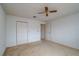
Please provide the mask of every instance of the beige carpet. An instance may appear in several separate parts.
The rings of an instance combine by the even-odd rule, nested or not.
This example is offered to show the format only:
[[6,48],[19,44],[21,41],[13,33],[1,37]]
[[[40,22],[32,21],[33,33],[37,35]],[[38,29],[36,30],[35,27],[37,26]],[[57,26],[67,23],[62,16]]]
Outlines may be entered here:
[[11,56],[79,56],[79,50],[71,48],[61,45],[57,44],[52,42],[52,43],[48,41],[44,40],[44,41],[37,42],[29,44],[25,44],[21,45],[15,47],[7,48],[5,53],[4,54],[4,55]]

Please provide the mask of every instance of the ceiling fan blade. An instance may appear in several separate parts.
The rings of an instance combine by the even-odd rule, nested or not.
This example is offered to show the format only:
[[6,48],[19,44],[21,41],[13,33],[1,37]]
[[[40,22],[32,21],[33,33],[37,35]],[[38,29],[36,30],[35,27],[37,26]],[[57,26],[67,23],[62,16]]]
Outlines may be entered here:
[[47,17],[48,15],[48,7],[45,7],[45,11]]
[[51,12],[49,13],[57,12],[57,10],[53,10],[48,12]]
[[48,11],[48,7],[45,7],[45,11],[47,12]]

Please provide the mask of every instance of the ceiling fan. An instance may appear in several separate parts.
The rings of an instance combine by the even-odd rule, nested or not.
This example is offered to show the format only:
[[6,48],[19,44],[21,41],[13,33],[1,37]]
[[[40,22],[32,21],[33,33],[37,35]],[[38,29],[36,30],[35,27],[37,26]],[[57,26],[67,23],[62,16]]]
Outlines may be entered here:
[[49,11],[47,6],[43,8],[46,10],[43,12],[39,12],[38,14],[44,14],[44,12],[46,16],[48,16],[49,13],[53,13],[57,12],[57,10],[53,10]]

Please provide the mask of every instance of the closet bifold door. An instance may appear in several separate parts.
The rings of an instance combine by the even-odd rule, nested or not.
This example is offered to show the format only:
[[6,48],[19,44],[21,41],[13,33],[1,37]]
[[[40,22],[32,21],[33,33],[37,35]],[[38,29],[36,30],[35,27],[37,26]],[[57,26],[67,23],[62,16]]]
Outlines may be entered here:
[[17,21],[16,24],[16,45],[24,44],[28,42],[28,23],[27,22]]

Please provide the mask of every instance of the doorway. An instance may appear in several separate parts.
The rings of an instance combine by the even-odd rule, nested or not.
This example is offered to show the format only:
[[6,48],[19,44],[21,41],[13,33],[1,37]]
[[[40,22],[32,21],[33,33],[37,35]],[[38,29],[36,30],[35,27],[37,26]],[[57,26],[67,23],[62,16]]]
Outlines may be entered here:
[[41,40],[45,40],[45,24],[41,24]]

